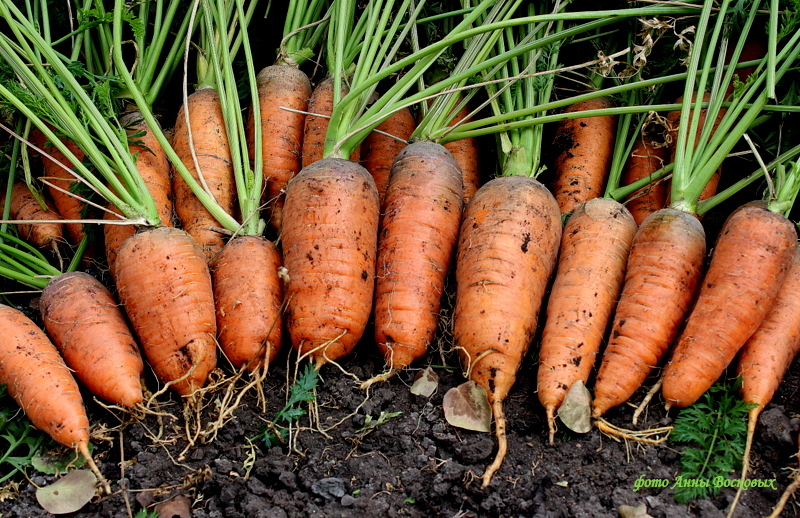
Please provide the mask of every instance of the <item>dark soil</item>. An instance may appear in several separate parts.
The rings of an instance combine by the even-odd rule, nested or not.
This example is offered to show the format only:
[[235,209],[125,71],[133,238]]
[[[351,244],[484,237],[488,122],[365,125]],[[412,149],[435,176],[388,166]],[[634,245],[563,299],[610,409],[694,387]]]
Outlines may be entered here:
[[[286,445],[269,448],[248,442],[285,403],[286,368],[275,368],[263,385],[269,405],[262,414],[252,389],[213,441],[197,445],[181,455],[187,444],[183,418],[148,416],[121,426],[120,419],[131,419],[92,404],[91,417],[107,441],[95,440],[97,461],[115,493],[92,502],[74,517],[127,517],[126,498],[134,514],[143,504],[155,503],[179,494],[188,497],[194,518],[251,518],[391,516],[424,517],[617,517],[617,506],[646,504],[650,517],[722,517],[735,492],[724,488],[716,497],[678,506],[670,488],[644,488],[634,492],[634,482],[640,477],[674,480],[679,473],[679,449],[670,444],[657,446],[615,441],[596,430],[582,436],[560,429],[554,446],[547,445],[546,423],[535,393],[533,361],[527,361],[505,406],[509,427],[509,454],[489,488],[481,489],[480,476],[495,454],[494,435],[456,429],[445,422],[441,404],[445,390],[464,381],[460,369],[438,369],[441,387],[430,399],[412,395],[408,389],[414,373],[408,372],[371,389],[368,394],[355,387],[354,380],[330,364],[322,369],[322,384],[317,392],[318,419],[325,433],[301,429],[293,449]],[[775,489],[756,488],[746,491],[738,508],[737,517],[767,516],[788,482],[788,468],[796,466],[795,454],[798,377],[796,367],[762,417],[753,451],[753,479],[776,479]],[[33,486],[52,483],[53,477],[33,475],[32,484],[23,479],[18,497],[0,503],[1,517],[49,517],[36,502]],[[364,344],[341,365],[362,380],[382,370],[382,361]],[[661,404],[654,400],[640,429],[669,424],[675,415],[666,415]],[[381,426],[360,432],[367,416],[377,419],[382,412],[402,412]],[[631,407],[610,411],[609,421],[630,428]],[[180,401],[162,395],[160,410],[180,416]],[[205,419],[211,418],[223,392],[207,393]],[[456,366],[455,356],[433,353],[427,359],[431,364]],[[782,516],[798,516],[800,509],[793,498]]]

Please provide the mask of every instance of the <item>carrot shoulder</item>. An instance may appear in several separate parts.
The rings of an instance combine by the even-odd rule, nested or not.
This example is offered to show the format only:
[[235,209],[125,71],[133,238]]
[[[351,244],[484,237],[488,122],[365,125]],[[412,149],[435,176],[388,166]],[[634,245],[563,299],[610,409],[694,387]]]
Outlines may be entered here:
[[505,430],[506,423],[502,407],[537,327],[538,316],[549,280],[555,265],[561,233],[560,211],[554,198],[541,183],[529,177],[509,176],[491,180],[479,189],[466,208],[460,232],[456,260],[456,304],[454,312],[454,341],[462,356],[462,362],[470,374],[470,378],[485,389],[494,414],[498,448],[497,456],[483,475],[483,486],[487,485],[501,464],[507,449]]
[[628,256],[637,228],[632,216],[624,206],[610,199],[595,198],[577,207],[568,220],[563,231],[557,272],[550,292],[540,346],[537,391],[539,400],[546,410],[552,443],[555,430],[555,412],[560,406],[569,388],[578,380],[587,382],[592,370],[622,286]]
[[[444,146],[453,156],[458,164],[462,172],[462,179],[464,203],[466,205],[479,188],[481,184],[480,157],[480,150],[478,144],[477,139],[473,137],[466,138],[446,143]],[[463,120],[470,114],[470,107],[466,106],[458,112],[449,125],[454,126]]]
[[[15,220],[21,220],[36,221],[36,223],[17,223],[17,231],[21,238],[41,248],[52,248],[63,239],[64,225],[57,220],[62,219],[60,215],[49,209],[44,209],[23,182],[15,182],[12,188],[10,211],[10,217]],[[0,201],[1,206],[5,201]]]
[[71,272],[56,277],[47,284],[42,293],[39,304],[45,329],[78,379],[95,395],[112,403],[132,408],[142,401],[143,397],[140,380],[143,370],[143,362],[137,345],[122,313],[110,292],[97,279],[83,272]]
[[375,334],[376,342],[391,370],[402,369],[425,353],[436,332],[442,293],[459,232],[462,208],[462,194],[461,175],[457,164],[451,154],[442,146],[429,142],[419,142],[407,146],[397,157],[394,163],[387,192],[379,237],[377,276],[375,300]]
[[[651,137],[640,136],[635,142],[623,172],[621,184],[628,185],[649,176],[666,165],[669,152],[666,147],[656,147]],[[637,225],[641,225],[645,218],[656,211],[665,208],[667,203],[669,183],[662,179],[649,184],[636,191],[627,198],[625,205],[632,215]]]
[[791,221],[759,204],[748,204],[734,211],[725,223],[718,239],[696,303],[666,367],[662,387],[662,394],[668,403],[681,407],[694,403],[718,378],[747,340],[758,328],[766,313],[771,307],[791,264],[797,241],[797,234]]
[[363,334],[371,312],[374,287],[379,209],[377,189],[371,175],[360,165],[343,159],[325,158],[305,167],[287,186],[282,237],[283,257],[290,278],[287,289],[288,302],[286,319],[293,346],[303,354],[311,354],[317,366],[337,359],[349,353]]
[[368,170],[375,180],[382,208],[390,179],[390,175],[395,158],[404,149],[416,126],[416,122],[409,109],[405,108],[393,114],[379,125],[376,129],[367,136],[362,145],[361,158],[362,165]]

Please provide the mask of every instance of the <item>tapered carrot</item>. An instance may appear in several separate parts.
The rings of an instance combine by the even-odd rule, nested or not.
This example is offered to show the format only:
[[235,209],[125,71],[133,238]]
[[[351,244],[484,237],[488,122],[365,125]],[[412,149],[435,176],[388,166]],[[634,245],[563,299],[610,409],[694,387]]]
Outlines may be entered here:
[[[63,240],[64,226],[58,220],[62,219],[56,212],[42,207],[38,201],[23,182],[15,182],[12,188],[12,193],[10,201],[10,218],[18,220],[40,221],[36,223],[21,223],[16,225],[17,231],[21,238],[41,248],[53,248],[59,241]],[[0,202],[0,206],[5,204],[4,198]]]
[[[669,153],[665,146],[657,146],[652,137],[640,136],[635,142],[630,155],[626,163],[621,181],[621,185],[628,185],[648,176],[666,165]],[[659,180],[649,184],[630,195],[625,202],[625,206],[631,213],[638,226],[641,224],[648,215],[667,206],[669,183],[663,180]]]
[[56,277],[47,284],[40,297],[39,306],[45,329],[75,375],[92,393],[109,402],[131,408],[142,402],[143,398],[140,380],[144,365],[137,345],[122,313],[112,295],[103,284],[85,272],[70,272]]
[[[227,214],[233,214],[236,196],[234,184],[231,154],[217,90],[213,88],[201,88],[188,97],[186,103],[178,113],[172,139],[172,145],[179,158],[195,179],[203,185]],[[175,201],[175,211],[184,229],[196,239],[209,259],[221,250],[224,243],[223,235],[217,230],[219,223],[192,192],[187,183],[177,173],[173,175],[173,186]],[[186,111],[191,122],[187,123]]]
[[463,364],[470,374],[470,378],[486,390],[494,415],[498,447],[497,455],[483,475],[483,485],[487,486],[501,464],[507,450],[506,421],[503,412],[503,402],[515,380],[517,371],[537,328],[538,315],[550,277],[555,265],[561,233],[560,210],[554,198],[542,184],[532,178],[523,176],[509,176],[491,180],[481,187],[465,209],[457,250],[456,275],[457,288],[454,315],[454,343],[461,351]]
[[436,332],[445,280],[458,237],[462,208],[462,188],[460,171],[452,155],[441,145],[429,142],[420,142],[409,145],[399,153],[392,168],[379,235],[377,277],[375,299],[375,340],[391,371],[396,371],[405,367],[425,353]]
[[384,121],[371,133],[364,140],[361,151],[361,163],[368,170],[375,180],[381,205],[383,207],[393,163],[398,154],[404,149],[416,126],[416,122],[409,109],[406,108],[395,113]]
[[153,230],[140,232],[125,241],[120,248],[116,262],[116,283],[120,298],[149,363],[160,380],[165,383],[173,383],[172,388],[185,397],[204,385],[208,374],[216,367],[216,324],[212,286],[206,258],[197,241],[184,231],[170,227],[160,227]]
[[540,346],[537,385],[538,398],[546,410],[552,444],[555,432],[555,415],[570,387],[577,381],[587,382],[592,370],[622,285],[628,256],[637,228],[632,216],[624,206],[610,199],[595,198],[577,207],[568,220],[563,231],[557,272],[550,292]]
[[259,366],[270,366],[280,348],[282,337],[282,285],[277,272],[281,265],[281,256],[276,246],[270,241],[260,236],[242,236],[232,239],[210,263],[214,291],[219,342],[223,353],[237,369],[245,365],[252,370]]
[[[474,137],[470,137],[450,142],[444,144],[444,147],[452,154],[459,166],[462,172],[462,178],[464,202],[465,206],[478,190],[481,184],[480,157],[480,152],[477,141]],[[470,112],[469,106],[464,106],[455,116],[448,125],[453,126],[457,124],[468,116]]]
[[290,277],[287,289],[288,306],[286,319],[293,346],[303,354],[310,354],[317,366],[336,360],[350,352],[362,335],[371,313],[374,284],[379,208],[377,189],[373,178],[361,165],[338,158],[326,158],[305,167],[287,185],[282,238],[284,264]]
[[755,203],[742,206],[729,216],[719,236],[696,303],[666,367],[661,391],[668,404],[684,407],[693,403],[715,382],[750,336],[755,332],[772,304],[792,261],[798,235],[791,221],[760,204]]
[[599,418],[609,409],[628,400],[664,355],[679,331],[686,312],[692,303],[700,280],[706,250],[704,229],[695,216],[672,208],[665,208],[647,217],[637,231],[629,256],[623,287],[614,316],[610,335],[595,382],[592,415]]
[[[312,91],[310,82],[307,75],[296,67],[277,64],[263,68],[257,76],[261,120],[262,152],[263,173],[267,189],[267,201],[270,212],[270,223],[276,230],[280,230],[282,223],[282,210],[286,183],[301,170],[302,160],[302,148],[305,114]],[[254,136],[254,118],[251,112],[247,124],[248,138],[252,140]],[[247,146],[252,155],[255,146],[251,144]]]
[[[129,146],[130,152],[136,156],[136,167],[154,201],[162,226],[172,226],[173,212],[172,186],[170,176],[170,165],[166,154],[153,133],[142,119],[140,112],[130,112],[120,118],[120,123],[125,129],[132,141]],[[119,248],[126,239],[135,233],[135,228],[131,225],[103,225],[107,261],[110,270],[113,274],[116,257]],[[117,218],[114,214],[106,213],[104,218],[110,220]],[[116,215],[117,210],[110,208]]]
[[[559,124],[554,139],[558,154],[554,162],[554,173],[555,177],[553,192],[563,214],[569,213],[582,203],[602,195],[609,172],[614,146],[614,137],[616,129],[616,116],[607,115],[594,117],[584,117],[566,120]],[[605,96],[580,102],[571,105],[565,109],[565,114],[613,107],[611,100]]]

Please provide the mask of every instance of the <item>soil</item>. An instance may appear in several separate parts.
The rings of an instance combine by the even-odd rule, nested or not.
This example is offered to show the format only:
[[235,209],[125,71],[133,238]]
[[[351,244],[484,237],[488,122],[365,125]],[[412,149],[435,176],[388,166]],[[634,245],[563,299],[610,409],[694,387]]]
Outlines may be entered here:
[[[90,403],[90,415],[95,425],[95,454],[103,474],[112,483],[113,495],[93,500],[73,517],[125,517],[147,506],[178,496],[187,497],[193,518],[251,518],[396,516],[401,517],[618,517],[617,507],[645,505],[650,517],[723,517],[735,490],[723,487],[718,496],[684,505],[676,504],[671,488],[633,488],[638,478],[674,480],[679,473],[680,447],[616,441],[595,430],[581,436],[560,427],[554,446],[547,445],[547,426],[535,393],[535,362],[526,362],[507,401],[509,454],[488,488],[482,490],[480,476],[495,454],[495,436],[451,427],[444,418],[441,399],[446,391],[464,380],[452,353],[431,353],[422,364],[448,365],[452,368],[437,368],[441,385],[430,399],[408,392],[415,372],[408,371],[365,392],[356,387],[353,376],[364,380],[382,371],[382,361],[368,345],[362,345],[338,367],[324,366],[316,398],[317,425],[305,420],[291,442],[270,448],[249,441],[285,403],[289,358],[285,353],[262,385],[268,407],[262,413],[255,390],[248,391],[232,417],[211,440],[187,449],[186,431],[177,396],[163,395],[158,398],[160,415],[149,414],[140,419]],[[789,481],[788,468],[796,466],[797,394],[799,383],[797,363],[761,419],[753,450],[753,479],[776,479],[775,488],[752,488],[745,492],[735,516],[745,518],[768,515]],[[0,517],[50,517],[35,501],[35,486],[51,483],[54,477],[33,474],[30,482],[21,477],[18,497],[0,502]],[[675,413],[666,414],[656,397],[638,428],[670,425]],[[205,394],[204,424],[215,417],[224,392],[220,389]],[[608,413],[609,421],[629,428],[633,409],[625,405]],[[368,415],[374,421],[384,412],[398,413],[383,424],[363,431]],[[782,516],[798,516],[800,508],[792,498]],[[161,517],[184,516],[175,511]]]

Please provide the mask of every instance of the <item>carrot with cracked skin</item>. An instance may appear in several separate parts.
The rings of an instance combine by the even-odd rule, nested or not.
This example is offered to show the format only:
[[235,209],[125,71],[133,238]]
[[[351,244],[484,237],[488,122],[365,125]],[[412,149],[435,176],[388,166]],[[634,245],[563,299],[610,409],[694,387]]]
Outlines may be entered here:
[[473,380],[486,390],[494,417],[498,447],[497,455],[483,475],[483,487],[487,486],[500,466],[507,450],[506,421],[503,412],[503,403],[516,378],[516,374],[537,328],[538,316],[551,274],[555,266],[561,234],[561,214],[557,203],[550,192],[539,182],[527,176],[508,176],[491,180],[481,187],[465,209],[457,250],[456,267],[457,292],[454,313],[454,343],[461,353],[462,362]]
[[45,287],[38,302],[44,327],[70,368],[91,393],[109,402],[129,408],[133,408],[144,400],[140,381],[144,366],[141,355],[123,314],[112,295],[105,286],[92,276],[83,272],[70,272],[55,277]]
[[[199,89],[189,96],[179,111],[172,136],[172,146],[180,159],[195,179],[208,187],[208,191],[227,214],[233,215],[236,197],[231,154],[218,92],[215,88],[206,87]],[[222,234],[217,230],[221,225],[191,190],[186,181],[176,172],[173,176],[173,187],[176,213],[184,229],[199,242],[208,260],[220,251],[225,241]]]
[[[444,146],[453,156],[458,164],[462,172],[462,177],[464,204],[465,206],[478,190],[481,184],[480,157],[480,152],[477,141],[474,137],[470,137],[445,143]],[[470,111],[469,107],[465,106],[458,112],[447,126],[455,126],[469,115]]]
[[361,148],[361,163],[368,170],[375,180],[381,205],[383,207],[394,161],[397,156],[406,146],[416,126],[416,122],[408,107],[396,112],[375,128],[365,139]]
[[436,333],[445,281],[458,237],[462,210],[462,187],[460,170],[453,156],[442,145],[423,141],[409,145],[399,153],[393,165],[385,201],[379,236],[375,301],[375,340],[391,372],[404,368],[423,355]]
[[116,282],[119,296],[148,361],[158,378],[165,383],[172,383],[172,388],[183,396],[188,396],[204,385],[208,375],[216,366],[216,323],[214,301],[210,275],[206,258],[200,245],[185,231],[170,227],[160,227],[137,233],[124,242],[119,251],[116,262]]
[[216,309],[217,326],[220,346],[227,359],[237,368],[245,366],[251,370],[259,366],[268,367],[276,357],[282,343],[282,313],[283,291],[278,271],[281,266],[281,255],[274,243],[260,236],[241,236],[230,240],[210,264]]
[[[261,122],[261,141],[263,173],[266,184],[267,203],[270,213],[270,223],[273,228],[279,231],[282,225],[284,194],[287,182],[300,171],[302,164],[302,148],[305,121],[312,90],[310,82],[306,74],[294,66],[276,64],[263,68],[257,76],[259,103]],[[248,142],[255,138],[253,126],[254,118],[251,111],[247,123]],[[252,155],[255,145],[249,142],[248,149]]]
[[287,186],[282,237],[283,259],[290,277],[287,288],[287,304],[286,321],[293,345],[302,355],[309,354],[318,367],[347,355],[362,336],[371,313],[375,276],[379,207],[377,188],[371,175],[359,164],[339,158],[325,158],[305,167]]
[[626,402],[641,385],[666,352],[680,330],[686,313],[694,300],[702,271],[706,250],[705,233],[701,224],[695,216],[673,208],[665,208],[647,217],[637,231],[630,251],[622,290],[613,318],[610,335],[595,382],[592,415],[596,418],[601,417],[609,409]]
[[[12,192],[10,200],[10,217],[15,220],[38,221],[34,223],[22,223],[16,224],[17,232],[21,238],[41,248],[54,248],[59,241],[63,240],[64,232],[64,225],[57,220],[62,219],[60,215],[49,209],[42,207],[26,185],[22,182],[15,182],[12,187]],[[4,196],[0,201],[0,205],[5,205]]]
[[[614,148],[614,143],[617,119],[612,115],[568,119],[558,124],[554,138],[554,144],[559,152],[554,162],[554,181],[553,192],[563,215],[571,212],[580,204],[594,198],[602,196],[609,171]],[[566,107],[565,113],[570,113],[614,107],[612,101],[606,97],[601,97],[579,102]]]
[[665,369],[662,394],[669,405],[684,407],[693,403],[716,381],[746,341],[758,328],[771,306],[791,264],[797,241],[797,234],[793,222],[759,203],[752,203],[740,207],[729,216],[719,236],[696,303],[693,308]]
[[[136,156],[136,168],[154,201],[162,225],[172,226],[173,211],[172,186],[170,175],[170,163],[164,151],[153,133],[142,119],[140,112],[130,112],[120,118],[120,124],[125,127],[129,137],[133,139],[129,146],[130,153]],[[107,263],[113,276],[114,265],[119,248],[126,239],[135,233],[135,227],[131,225],[103,225]],[[117,218],[118,211],[112,207],[108,208],[114,213],[106,213],[103,218],[112,221]]]
[[586,383],[592,371],[622,286],[628,256],[637,227],[632,215],[624,206],[613,200],[596,197],[577,207],[568,220],[563,230],[557,272],[550,292],[540,346],[537,385],[538,398],[546,411],[552,445],[555,432],[555,414],[571,386],[578,380]]
[[[657,146],[652,137],[642,135],[637,138],[626,163],[621,181],[621,185],[628,185],[649,176],[666,165],[669,153],[665,146]],[[631,213],[637,225],[641,225],[645,218],[656,211],[666,207],[669,194],[669,182],[662,180],[657,180],[636,191],[630,195],[624,203],[626,207]]]

